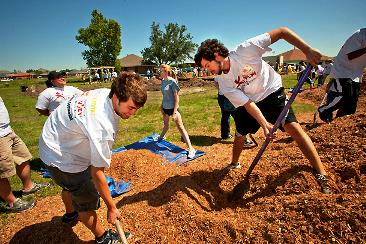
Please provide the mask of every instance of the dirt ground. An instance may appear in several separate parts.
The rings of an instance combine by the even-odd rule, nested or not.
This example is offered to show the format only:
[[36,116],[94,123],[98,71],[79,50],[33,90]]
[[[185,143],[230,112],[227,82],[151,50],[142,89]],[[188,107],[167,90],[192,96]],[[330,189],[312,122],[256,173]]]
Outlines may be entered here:
[[[161,157],[146,151],[129,151],[113,155],[112,167],[106,173],[117,180],[132,181],[133,189],[125,195],[114,198],[123,216],[123,227],[134,234],[129,243],[366,243],[366,128],[365,89],[363,89],[356,114],[337,119],[330,124],[320,123],[313,127],[313,113],[296,114],[298,119],[313,141],[331,179],[330,184],[335,193],[328,195],[322,194],[313,174],[313,169],[292,140],[285,134],[280,132],[275,140],[271,142],[250,179],[251,188],[241,201],[234,203],[227,202],[227,196],[234,186],[242,180],[259,147],[244,150],[241,156],[242,169],[229,171],[224,168],[230,160],[232,143],[221,141],[219,137],[219,131],[213,131],[211,135],[190,135],[194,145],[195,137],[207,137],[209,144],[194,146],[207,154],[181,167],[163,161]],[[26,212],[12,215],[12,220],[5,226],[0,227],[0,243],[91,243],[94,238],[90,232],[79,223],[75,227],[63,226],[60,219],[64,211],[60,196],[55,196],[40,200],[34,208]],[[296,100],[318,105],[323,97],[323,90],[314,89],[302,92]],[[114,228],[106,222],[106,208],[104,203],[99,211],[104,226]],[[261,131],[254,135],[260,146],[264,139]],[[183,147],[182,142],[174,142]]]

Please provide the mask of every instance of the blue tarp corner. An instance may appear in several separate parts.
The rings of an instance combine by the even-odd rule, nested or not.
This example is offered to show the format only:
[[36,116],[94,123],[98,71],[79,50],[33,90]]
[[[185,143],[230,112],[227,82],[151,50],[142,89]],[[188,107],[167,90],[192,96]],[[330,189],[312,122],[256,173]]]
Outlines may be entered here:
[[163,158],[167,161],[178,165],[182,165],[199,157],[205,154],[202,150],[197,150],[195,156],[189,159],[187,157],[188,152],[186,150],[179,147],[165,140],[161,140],[157,141],[155,140],[159,135],[155,133],[152,135],[144,138],[136,142],[123,147],[112,150],[115,154],[117,152],[121,152],[132,149],[137,150],[142,149],[146,149],[156,154],[162,155]]

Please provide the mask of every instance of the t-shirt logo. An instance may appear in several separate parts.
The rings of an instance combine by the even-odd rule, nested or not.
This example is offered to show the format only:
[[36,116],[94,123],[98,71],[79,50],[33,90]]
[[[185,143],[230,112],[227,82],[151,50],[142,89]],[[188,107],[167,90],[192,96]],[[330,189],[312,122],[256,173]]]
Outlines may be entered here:
[[65,101],[66,99],[63,95],[63,94],[57,91],[55,95],[57,100],[57,98],[63,98]]
[[237,85],[237,89],[238,88],[241,86],[245,86],[249,85],[251,81],[252,81],[257,77],[257,73],[255,71],[252,67],[248,65],[244,65],[241,69],[240,71],[240,75],[238,75],[238,78],[234,81]]

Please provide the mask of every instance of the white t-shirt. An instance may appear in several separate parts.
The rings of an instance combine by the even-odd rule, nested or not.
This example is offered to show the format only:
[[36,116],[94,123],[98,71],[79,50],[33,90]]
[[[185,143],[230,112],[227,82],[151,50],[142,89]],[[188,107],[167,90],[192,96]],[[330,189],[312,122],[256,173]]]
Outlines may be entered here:
[[323,75],[323,73],[324,69],[322,65],[317,65],[317,71],[316,71],[318,76]]
[[366,66],[366,54],[352,60],[349,60],[347,54],[352,52],[366,47],[366,27],[357,31],[350,37],[346,41],[340,50],[336,58],[332,69],[330,75],[333,78],[349,78],[356,82],[361,82],[362,78],[363,70]]
[[262,100],[272,93],[279,89],[282,85],[281,76],[268,64],[262,59],[262,55],[266,52],[272,50],[268,47],[271,43],[270,35],[266,33],[250,39],[238,46],[236,50],[229,53],[230,65],[230,69],[228,73],[217,76],[220,91],[225,95],[236,108],[245,104],[250,100],[256,103]]
[[54,111],[61,103],[70,99],[75,95],[81,94],[84,92],[72,86],[65,86],[61,88],[59,87],[51,87],[46,89],[39,94],[38,99],[36,104],[36,108],[39,109],[43,110],[48,109],[50,113]]
[[79,96],[74,97],[70,100],[60,105],[58,109],[51,113],[43,128],[39,141],[39,147],[40,157],[44,163],[50,166],[56,167],[65,172],[74,173],[80,172],[85,170],[91,165],[97,167],[109,167],[111,160],[111,152],[117,130],[120,117],[116,114],[113,108],[112,101],[108,96],[111,89],[99,89],[86,92]]
[[10,120],[8,112],[3,101],[1,97],[0,98],[0,137],[3,137],[11,133],[12,131],[10,124]]

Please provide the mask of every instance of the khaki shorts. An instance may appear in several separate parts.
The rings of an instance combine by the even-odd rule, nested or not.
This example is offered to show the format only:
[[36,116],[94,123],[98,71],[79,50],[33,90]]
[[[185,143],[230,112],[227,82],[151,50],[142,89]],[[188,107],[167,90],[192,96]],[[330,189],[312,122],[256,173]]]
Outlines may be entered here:
[[25,144],[20,137],[18,137],[13,131],[11,133],[5,136],[0,138],[0,179],[8,178],[16,174],[16,170],[15,165],[20,165],[25,162],[31,159],[32,156]]

